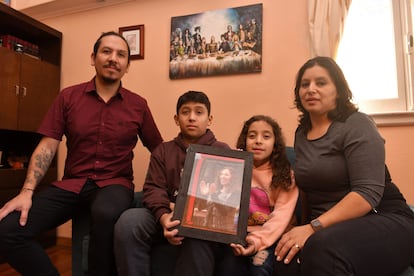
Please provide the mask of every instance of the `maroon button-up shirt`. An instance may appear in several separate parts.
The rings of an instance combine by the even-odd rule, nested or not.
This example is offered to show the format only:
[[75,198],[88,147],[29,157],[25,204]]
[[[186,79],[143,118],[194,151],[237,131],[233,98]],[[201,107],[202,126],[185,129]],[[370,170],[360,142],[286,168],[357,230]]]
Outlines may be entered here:
[[161,136],[145,99],[121,86],[118,93],[106,103],[98,95],[95,87],[94,78],[91,81],[66,88],[58,96],[47,113],[38,130],[40,134],[59,140],[65,135],[67,142],[67,155],[63,179],[52,183],[63,189],[79,193],[88,178],[94,180],[99,187],[115,184],[120,184],[133,190],[133,171],[132,167],[133,151],[139,136],[144,146],[151,151],[163,141]]

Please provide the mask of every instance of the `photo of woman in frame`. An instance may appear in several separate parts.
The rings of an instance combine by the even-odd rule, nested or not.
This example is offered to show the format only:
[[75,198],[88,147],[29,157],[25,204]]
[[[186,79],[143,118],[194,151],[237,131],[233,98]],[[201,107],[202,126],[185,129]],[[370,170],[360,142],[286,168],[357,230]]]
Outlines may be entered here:
[[195,171],[188,190],[188,198],[184,211],[182,225],[187,227],[191,227],[232,234],[237,234],[238,212],[240,207],[243,166],[240,162],[222,161],[217,162],[216,160],[207,158],[206,160],[198,159],[199,161],[194,164]]

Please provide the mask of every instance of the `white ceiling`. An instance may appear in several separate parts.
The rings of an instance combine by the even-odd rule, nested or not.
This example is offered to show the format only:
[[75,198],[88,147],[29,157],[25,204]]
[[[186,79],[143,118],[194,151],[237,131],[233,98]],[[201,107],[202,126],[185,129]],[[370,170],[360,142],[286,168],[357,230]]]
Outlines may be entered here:
[[30,16],[39,20],[62,15],[80,12],[107,6],[120,4],[122,3],[135,1],[137,0],[16,0],[12,7]]

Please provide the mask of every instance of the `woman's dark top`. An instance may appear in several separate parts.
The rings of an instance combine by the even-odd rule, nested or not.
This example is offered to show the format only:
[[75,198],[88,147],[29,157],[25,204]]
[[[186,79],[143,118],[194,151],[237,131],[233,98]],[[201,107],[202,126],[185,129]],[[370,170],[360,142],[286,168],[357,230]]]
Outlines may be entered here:
[[303,129],[299,126],[295,135],[295,142],[296,162],[295,175],[297,184],[305,193],[311,219],[317,217],[331,208],[346,195],[352,191],[359,194],[368,201],[374,211],[402,213],[414,217],[413,213],[407,205],[403,196],[391,179],[385,164],[385,154],[384,141],[381,137],[374,123],[366,114],[355,112],[343,122],[335,121],[331,124],[326,134],[316,140],[308,140]]

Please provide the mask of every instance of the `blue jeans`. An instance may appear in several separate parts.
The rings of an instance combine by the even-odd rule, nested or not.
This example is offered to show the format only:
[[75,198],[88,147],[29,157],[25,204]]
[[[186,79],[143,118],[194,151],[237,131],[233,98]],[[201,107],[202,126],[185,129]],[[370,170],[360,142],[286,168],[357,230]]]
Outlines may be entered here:
[[272,276],[274,272],[275,260],[274,249],[275,251],[276,244],[275,244],[270,247],[260,251],[250,258],[249,267],[249,273],[250,275],[259,276]]
[[120,217],[115,225],[114,234],[114,246],[115,260],[118,272],[118,275],[127,276],[149,276],[151,273],[151,257],[155,247],[160,245],[164,247],[166,246],[171,247],[168,251],[172,256],[160,256],[163,258],[169,258],[169,260],[165,260],[164,266],[169,268],[174,265],[175,259],[175,251],[178,247],[169,244],[163,235],[163,230],[159,223],[156,222],[154,217],[148,209],[144,208],[132,208],[125,211]]
[[195,275],[200,276],[227,276],[232,275],[245,276],[247,269],[247,258],[242,256],[235,256],[231,247],[227,244],[191,238],[185,238],[179,250],[175,273],[174,276],[191,276]]

